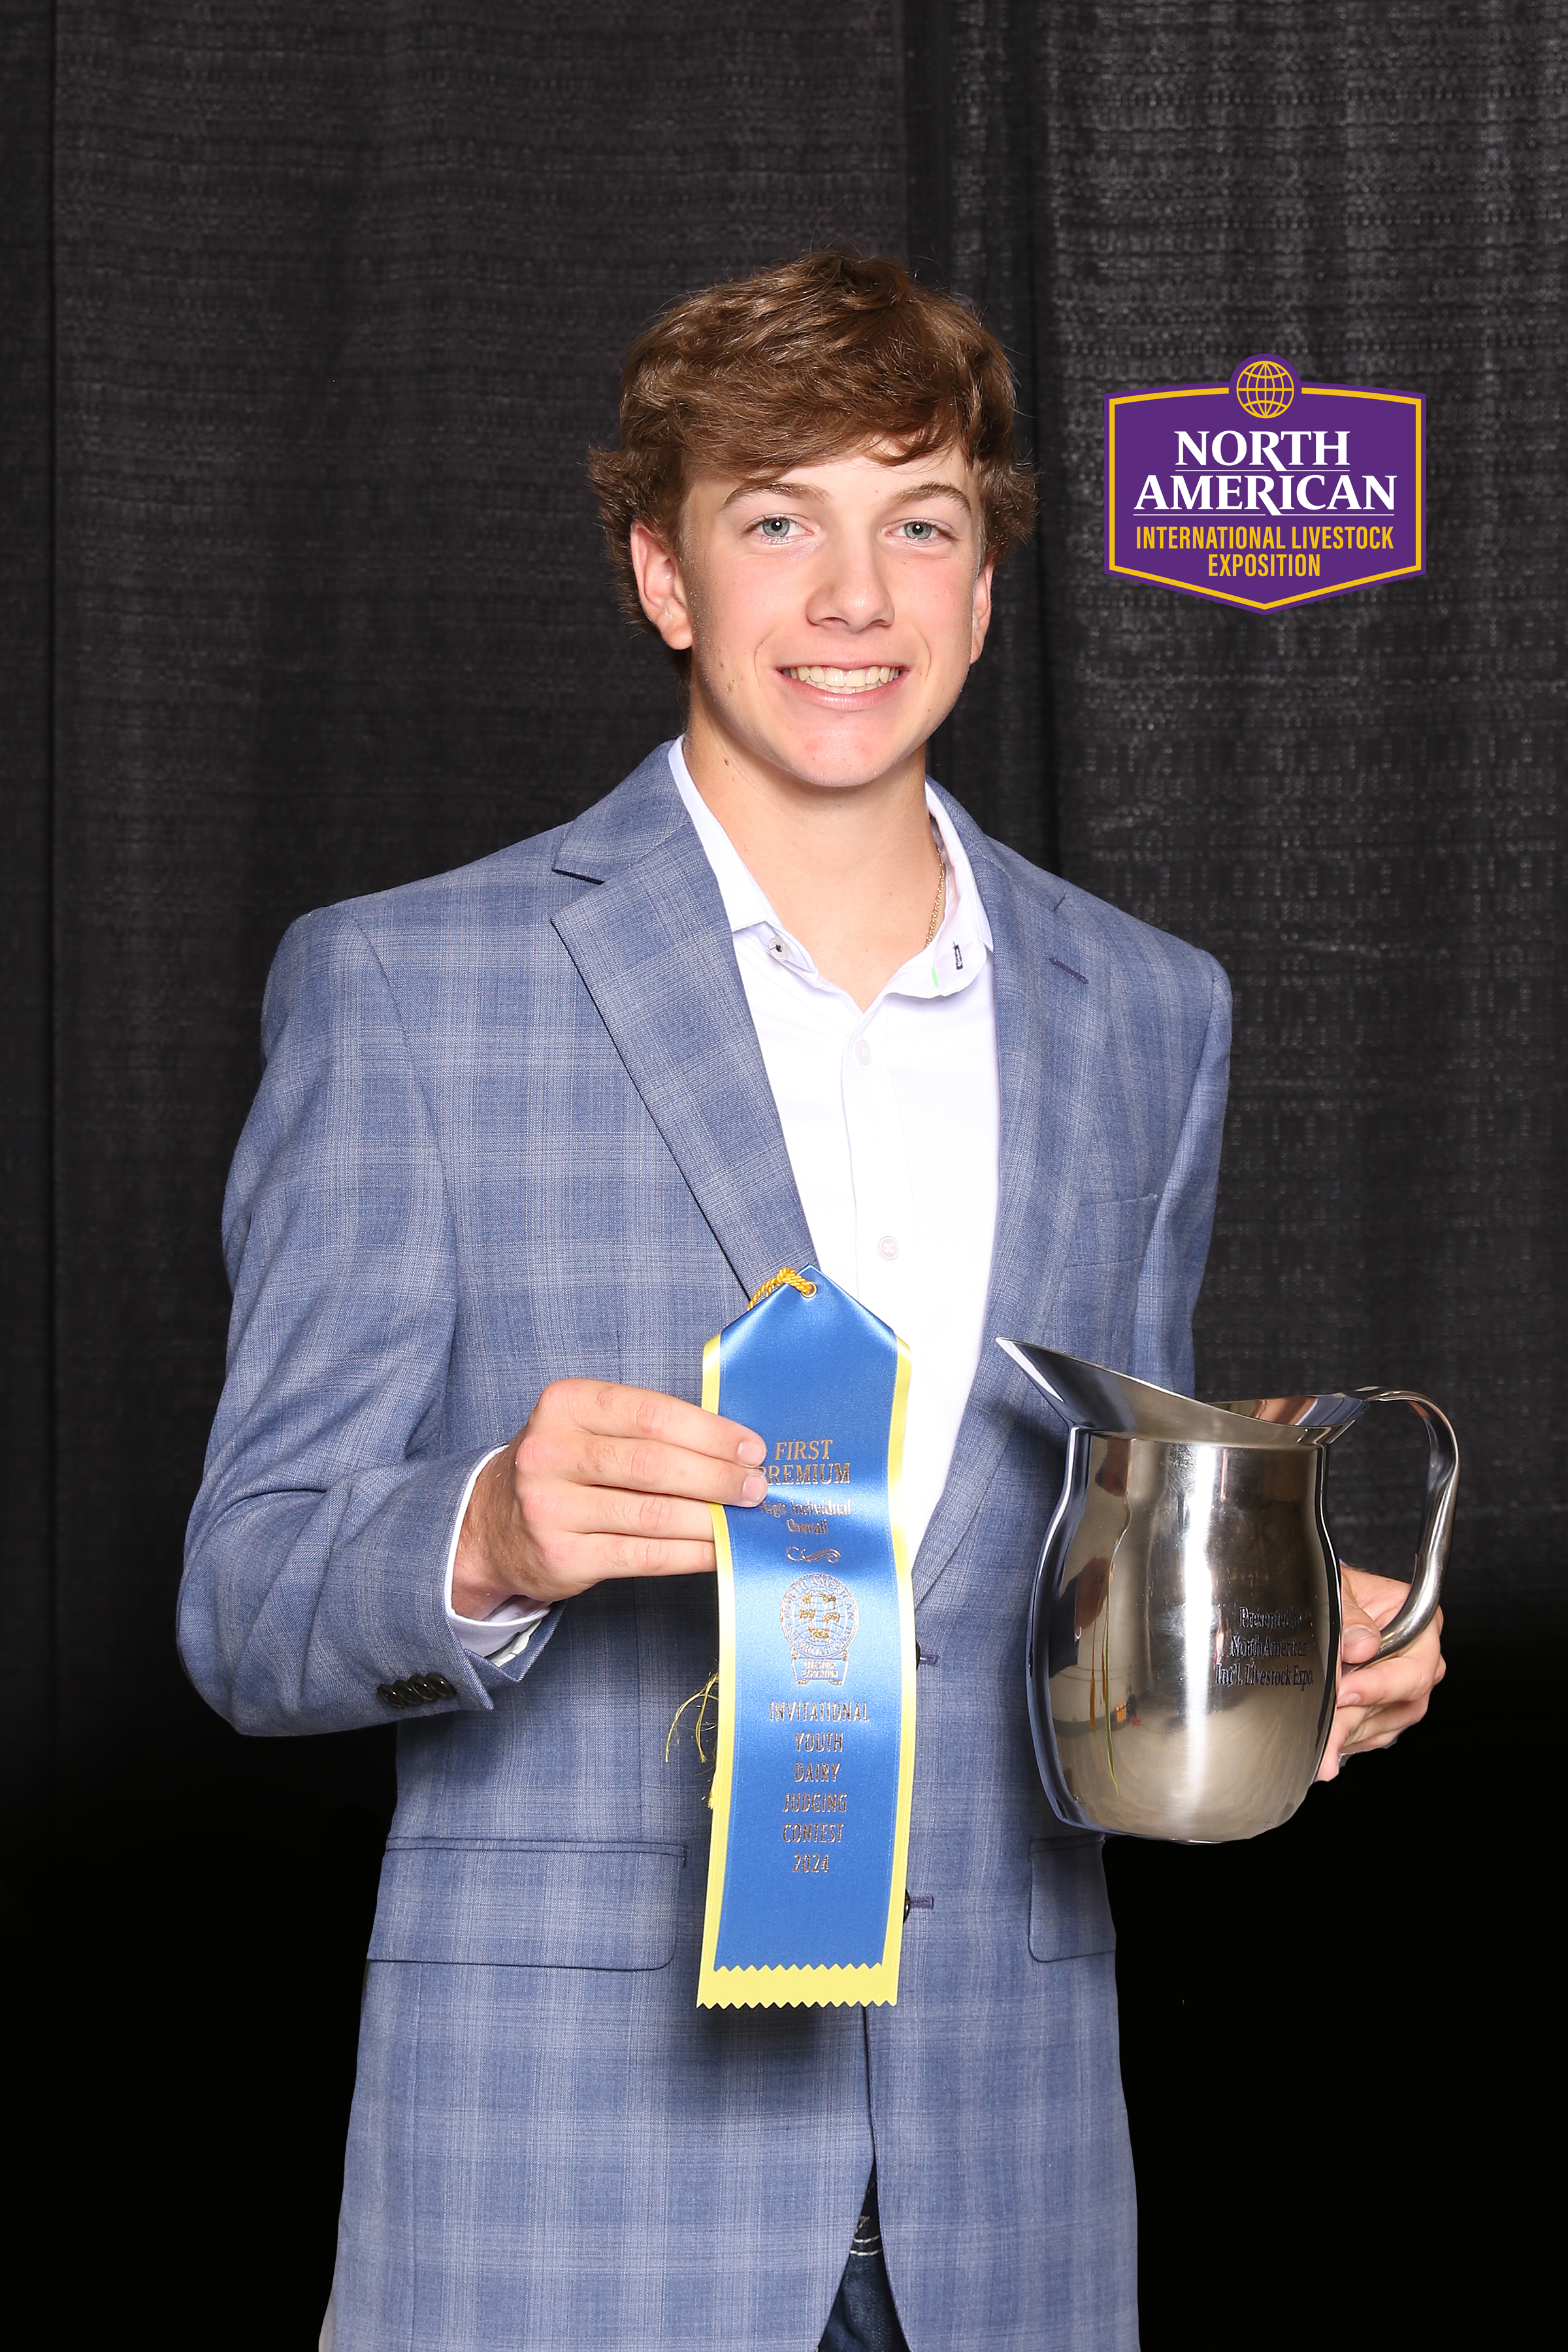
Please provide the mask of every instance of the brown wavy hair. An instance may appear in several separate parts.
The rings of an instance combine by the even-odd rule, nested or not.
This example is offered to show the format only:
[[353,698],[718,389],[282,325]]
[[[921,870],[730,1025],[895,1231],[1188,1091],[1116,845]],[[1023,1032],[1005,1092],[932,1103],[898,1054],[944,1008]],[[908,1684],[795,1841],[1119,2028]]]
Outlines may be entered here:
[[[620,447],[590,451],[588,465],[624,612],[656,635],[638,601],[628,544],[631,526],[639,520],[679,551],[681,509],[690,478],[699,471],[760,479],[884,442],[889,464],[956,446],[977,474],[984,558],[999,562],[1033,530],[1035,478],[1015,453],[1015,384],[1002,346],[963,301],[913,281],[899,260],[830,247],[751,278],[700,290],[670,305],[637,338],[623,368],[619,404]],[[690,659],[684,652],[675,658],[684,676]]]

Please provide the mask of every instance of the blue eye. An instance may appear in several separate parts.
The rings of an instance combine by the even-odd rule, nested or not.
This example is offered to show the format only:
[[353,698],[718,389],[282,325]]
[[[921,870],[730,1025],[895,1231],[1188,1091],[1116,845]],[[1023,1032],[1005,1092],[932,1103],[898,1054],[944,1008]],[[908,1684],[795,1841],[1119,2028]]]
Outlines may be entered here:
[[764,539],[778,541],[787,537],[793,526],[791,519],[786,517],[768,517],[763,519],[758,526],[760,533]]
[[928,520],[910,520],[903,527],[904,531],[919,543],[924,543],[936,536],[936,526]]

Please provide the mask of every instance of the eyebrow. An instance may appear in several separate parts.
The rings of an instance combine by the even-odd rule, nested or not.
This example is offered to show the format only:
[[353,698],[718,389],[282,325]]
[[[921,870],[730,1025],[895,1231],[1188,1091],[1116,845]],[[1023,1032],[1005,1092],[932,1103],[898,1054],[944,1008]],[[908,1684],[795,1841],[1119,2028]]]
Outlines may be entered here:
[[[819,503],[826,494],[814,486],[784,480],[750,480],[739,483],[723,502],[721,511],[747,496],[763,495]],[[974,511],[972,500],[960,487],[945,480],[925,482],[900,494],[895,503],[923,502],[939,497],[957,503],[971,516]]]
[[723,502],[721,511],[745,497],[755,495],[771,495],[793,499],[810,500],[819,499],[823,494],[810,486],[781,480],[760,480],[751,479],[739,482]]
[[958,486],[947,481],[937,480],[919,485],[904,495],[907,500],[925,501],[934,498],[945,498],[957,502],[968,511],[973,512],[973,503],[966,492]]

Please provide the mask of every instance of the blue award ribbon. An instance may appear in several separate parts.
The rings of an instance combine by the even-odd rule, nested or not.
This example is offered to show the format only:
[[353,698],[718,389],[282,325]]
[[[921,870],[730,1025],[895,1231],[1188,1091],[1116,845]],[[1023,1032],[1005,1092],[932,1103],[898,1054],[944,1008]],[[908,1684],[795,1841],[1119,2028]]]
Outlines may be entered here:
[[753,1428],[767,1440],[767,1498],[752,1509],[713,1509],[720,1601],[719,1715],[710,1858],[698,2004],[709,2006],[896,2002],[914,1757],[915,1642],[910,1562],[899,1517],[910,1353],[891,1330],[817,1271],[784,1269],[705,1349],[702,1404]]

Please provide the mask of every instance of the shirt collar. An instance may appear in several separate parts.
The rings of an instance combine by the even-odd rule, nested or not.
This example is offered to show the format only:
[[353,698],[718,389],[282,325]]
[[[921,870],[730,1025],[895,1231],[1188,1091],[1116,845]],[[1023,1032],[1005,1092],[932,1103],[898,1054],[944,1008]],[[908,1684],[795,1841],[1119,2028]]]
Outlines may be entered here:
[[[928,811],[941,838],[948,869],[947,913],[935,938],[892,975],[883,992],[924,998],[955,995],[973,983],[994,948],[993,937],[969,860],[930,778],[924,786]],[[806,977],[820,979],[807,950],[784,929],[766,896],[697,788],[686,762],[679,738],[668,745],[670,768],[679,794],[712,869],[733,936],[763,931],[767,946],[782,940],[785,952],[779,960]]]

